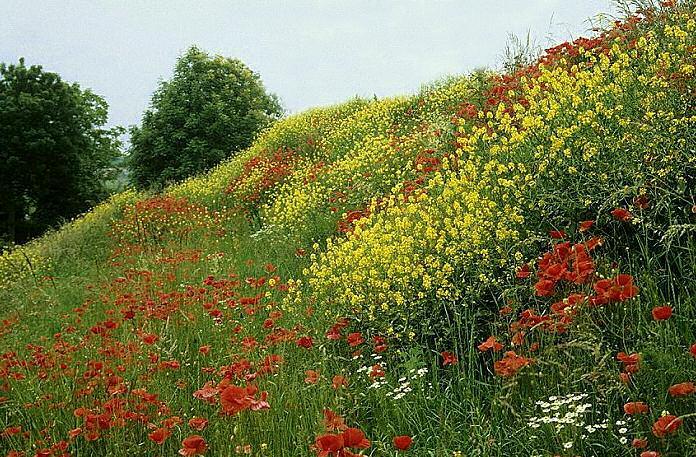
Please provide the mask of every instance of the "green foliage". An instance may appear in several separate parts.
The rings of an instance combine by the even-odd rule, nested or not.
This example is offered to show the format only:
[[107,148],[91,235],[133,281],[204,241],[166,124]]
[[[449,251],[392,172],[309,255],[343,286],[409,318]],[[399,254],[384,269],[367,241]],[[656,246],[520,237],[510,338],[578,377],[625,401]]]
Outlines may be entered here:
[[144,114],[142,125],[131,129],[130,167],[133,181],[139,187],[161,187],[167,183],[181,180],[202,171],[209,169],[231,155],[248,147],[258,133],[283,113],[276,95],[267,93],[258,75],[252,71],[241,61],[220,56],[211,56],[195,47],[191,47],[178,61],[171,81],[163,81],[153,96],[150,107]]
[[26,66],[21,58],[17,65],[0,64],[0,161],[3,165],[0,169],[0,237],[10,242],[23,242],[66,218],[70,218],[91,207],[107,195],[103,182],[109,178],[113,170],[111,163],[118,155],[120,129],[105,129],[108,105],[102,98],[88,90],[83,90],[77,85],[62,81],[58,74],[43,71],[41,66]]

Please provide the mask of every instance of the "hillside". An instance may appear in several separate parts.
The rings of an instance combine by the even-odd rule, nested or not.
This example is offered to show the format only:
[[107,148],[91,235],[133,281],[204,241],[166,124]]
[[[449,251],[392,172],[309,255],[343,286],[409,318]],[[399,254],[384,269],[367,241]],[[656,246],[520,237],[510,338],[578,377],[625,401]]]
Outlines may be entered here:
[[59,230],[0,256],[0,456],[168,455],[349,456],[696,456],[696,49],[696,9],[691,1],[639,12],[595,35],[548,49],[536,64],[505,75],[483,72],[439,81],[408,97],[350,101],[284,118],[260,135],[252,147],[209,172],[154,195],[125,191]]

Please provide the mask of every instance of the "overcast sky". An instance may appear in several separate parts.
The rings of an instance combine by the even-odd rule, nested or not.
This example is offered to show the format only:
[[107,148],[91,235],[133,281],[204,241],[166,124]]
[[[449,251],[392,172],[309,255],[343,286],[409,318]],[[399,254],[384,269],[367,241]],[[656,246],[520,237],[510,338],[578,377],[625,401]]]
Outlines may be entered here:
[[128,125],[137,123],[160,79],[170,77],[176,58],[193,43],[210,52],[241,59],[261,76],[267,88],[279,95],[286,109],[293,113],[309,107],[334,103],[355,95],[380,97],[414,92],[423,84],[446,75],[464,73],[478,67],[494,67],[500,63],[508,33],[524,36],[529,32],[542,47],[586,34],[599,13],[612,13],[611,0],[344,0],[243,1],[235,0],[56,0],[0,0],[0,61],[15,62],[23,55],[28,64],[38,64],[105,97],[110,106],[110,125]]

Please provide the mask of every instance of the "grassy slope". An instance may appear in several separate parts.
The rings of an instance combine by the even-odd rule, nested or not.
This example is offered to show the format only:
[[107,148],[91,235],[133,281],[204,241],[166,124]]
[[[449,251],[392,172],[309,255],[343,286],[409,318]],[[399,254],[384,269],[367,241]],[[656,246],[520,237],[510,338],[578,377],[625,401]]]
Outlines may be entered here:
[[[411,455],[637,455],[629,441],[648,437],[648,446],[667,455],[689,455],[696,446],[696,418],[686,416],[677,432],[660,438],[650,429],[664,411],[683,416],[696,412],[695,395],[674,398],[666,392],[674,384],[696,380],[696,359],[688,350],[696,341],[694,202],[696,146],[693,52],[696,40],[693,6],[683,6],[622,23],[599,37],[549,51],[540,64],[503,77],[480,74],[443,81],[412,97],[369,101],[358,100],[293,116],[277,123],[248,150],[205,175],[172,187],[162,197],[124,193],[60,230],[4,257],[0,268],[3,327],[0,337],[2,392],[0,449],[33,453],[51,446],[56,456],[65,445],[71,455],[174,455],[187,435],[198,433],[207,441],[209,455],[228,455],[249,446],[251,455],[313,455],[314,438],[324,432],[322,410],[330,408],[373,440],[367,455],[396,455],[391,438],[405,433],[415,437]],[[265,390],[271,408],[236,412],[227,399],[227,383]],[[615,286],[601,305],[606,277],[613,281],[620,274],[630,275],[640,291]],[[575,277],[579,245],[603,239],[583,263],[587,276]],[[634,419],[621,409],[628,401],[646,401],[650,412]],[[675,314],[666,321],[654,321],[650,310],[669,303]],[[536,258],[553,249],[549,261],[571,269],[561,280],[557,270]],[[147,437],[160,427],[173,434],[160,446]],[[493,334],[504,347],[496,351],[476,347]],[[193,416],[208,418],[208,427],[198,432],[186,423]],[[618,352],[641,354],[639,364],[617,361]],[[557,411],[571,413],[562,424],[544,424]],[[523,263],[531,264],[529,278],[514,277]],[[564,239],[578,244],[566,263]],[[631,219],[611,216],[615,207],[629,210]],[[451,352],[459,363],[445,365],[442,351]],[[316,384],[306,382],[307,369],[320,373]],[[551,280],[554,292],[545,295],[540,280]],[[385,337],[387,349],[379,353],[374,337]],[[311,349],[295,344],[300,337],[311,337]],[[347,378],[347,387],[334,387],[336,374]],[[387,377],[370,377],[377,363]],[[584,220],[596,221],[588,231],[578,229]],[[332,325],[341,339],[326,338]],[[333,325],[348,316],[347,327]]]

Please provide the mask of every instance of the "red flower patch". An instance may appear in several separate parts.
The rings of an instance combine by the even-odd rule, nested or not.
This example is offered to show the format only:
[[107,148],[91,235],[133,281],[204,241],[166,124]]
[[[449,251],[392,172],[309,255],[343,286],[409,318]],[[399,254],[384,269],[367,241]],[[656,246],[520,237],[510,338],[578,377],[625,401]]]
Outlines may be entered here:
[[667,436],[667,435],[676,433],[682,424],[683,420],[676,416],[672,415],[666,415],[661,417],[653,424],[652,428],[652,432],[656,437],[661,438]]
[[696,386],[691,382],[684,382],[682,383],[676,384],[670,387],[668,390],[669,395],[673,397],[683,397],[691,395],[696,392]]
[[660,306],[652,308],[652,315],[654,320],[659,321],[665,320],[669,319],[672,315],[673,311],[670,306]]
[[412,438],[410,436],[406,435],[402,435],[400,436],[396,436],[393,438],[393,442],[394,446],[397,450],[408,450],[411,446],[413,442]]
[[197,435],[191,435],[182,441],[182,448],[178,451],[180,455],[187,457],[191,457],[195,456],[204,455],[207,450],[207,443],[201,436]]

